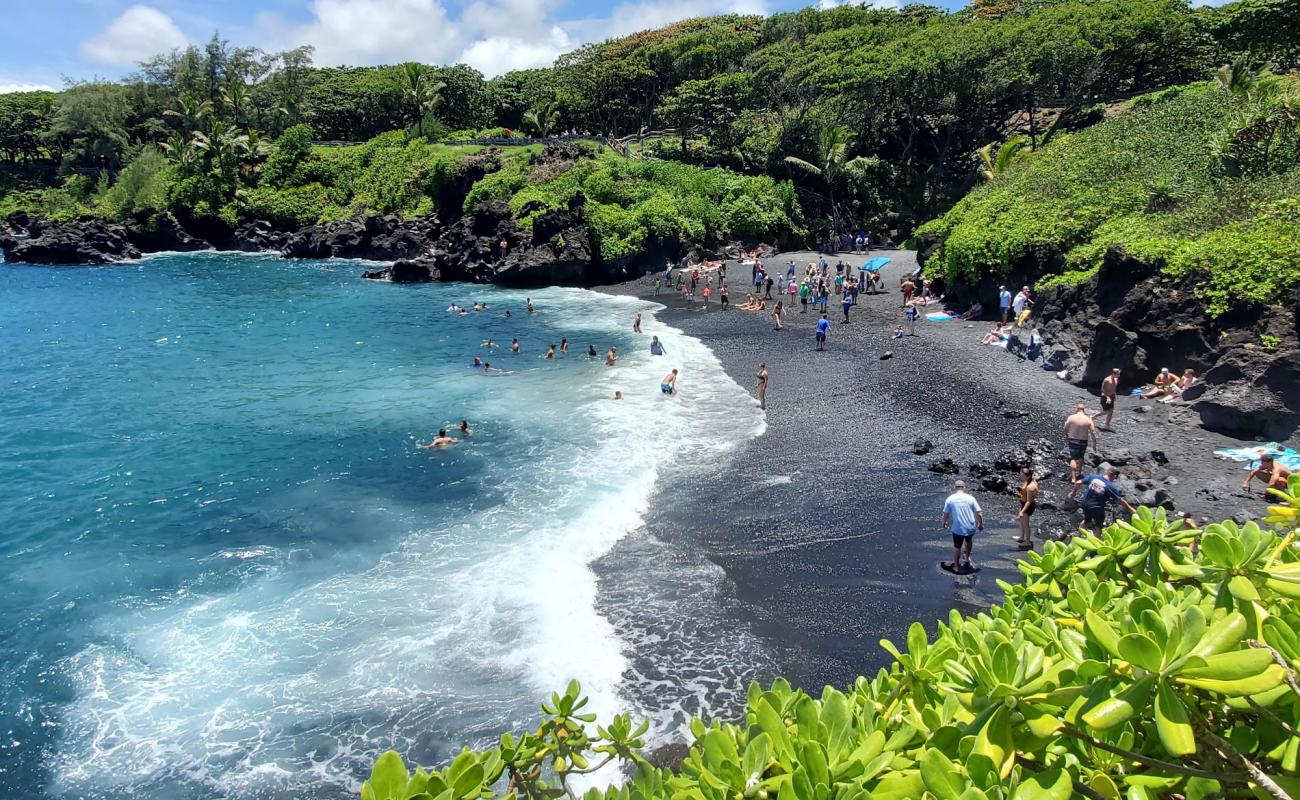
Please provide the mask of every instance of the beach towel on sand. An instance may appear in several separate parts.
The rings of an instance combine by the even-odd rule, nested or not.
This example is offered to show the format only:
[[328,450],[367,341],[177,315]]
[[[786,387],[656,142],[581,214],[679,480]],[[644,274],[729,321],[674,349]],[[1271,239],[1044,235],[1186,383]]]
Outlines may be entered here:
[[1252,470],[1259,466],[1261,456],[1265,454],[1272,454],[1277,462],[1294,471],[1300,471],[1300,453],[1291,448],[1282,446],[1276,441],[1251,447],[1219,449],[1214,451],[1214,455],[1231,460],[1246,463],[1245,469]]
[[954,318],[952,315],[940,312],[932,313],[926,315],[927,320],[934,322],[939,322],[952,320]]

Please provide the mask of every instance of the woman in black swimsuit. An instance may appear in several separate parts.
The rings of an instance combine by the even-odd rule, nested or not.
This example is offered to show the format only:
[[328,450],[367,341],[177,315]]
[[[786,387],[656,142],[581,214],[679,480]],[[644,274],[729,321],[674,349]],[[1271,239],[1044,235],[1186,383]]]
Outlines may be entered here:
[[1030,527],[1030,519],[1036,509],[1036,501],[1039,489],[1038,482],[1031,468],[1027,467],[1020,470],[1022,482],[1019,491],[1019,496],[1021,507],[1020,511],[1016,518],[1020,528],[1020,533],[1016,541],[1021,548],[1032,548],[1033,544]]

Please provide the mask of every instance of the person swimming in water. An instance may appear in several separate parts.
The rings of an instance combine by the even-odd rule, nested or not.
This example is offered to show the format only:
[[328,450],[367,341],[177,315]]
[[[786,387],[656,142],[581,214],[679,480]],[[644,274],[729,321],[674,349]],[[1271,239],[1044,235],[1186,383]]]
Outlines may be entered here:
[[475,356],[471,365],[472,368],[482,368],[484,365],[483,361],[479,357]]
[[615,366],[617,359],[617,351],[616,346],[611,346],[606,356],[606,366]]
[[623,400],[623,396],[620,390],[616,390],[612,399],[618,401]]
[[640,311],[635,313],[633,324],[633,331],[636,333],[641,333],[641,318],[642,316]]
[[562,338],[560,345],[559,352],[567,356],[568,348],[567,338]]
[[489,348],[493,348],[497,345],[492,338],[489,338],[484,341],[482,346]]
[[589,344],[587,354],[589,358],[595,358],[598,354],[594,344]]
[[520,347],[519,342],[517,338],[512,339],[511,349],[512,353],[517,354],[520,352]]
[[437,436],[430,442],[426,444],[416,444],[419,449],[427,449],[436,448],[445,449],[446,446],[457,442],[457,440],[447,435],[446,429],[440,429]]
[[661,356],[666,354],[666,351],[663,347],[657,336],[652,336],[652,341],[650,344],[650,351],[652,355]]
[[459,429],[463,437],[467,438],[473,435],[468,422],[464,419],[462,419],[459,425]]
[[663,394],[672,396],[676,393],[676,382],[678,374],[678,369],[674,368],[669,374],[665,376],[661,382],[661,390]]
[[512,315],[509,309],[506,309],[504,313],[504,317],[505,319],[509,319],[513,316]]
[[554,359],[556,351],[554,344],[550,344],[545,354],[545,359]]
[[531,298],[526,298],[526,308],[528,313],[534,313],[534,307]]

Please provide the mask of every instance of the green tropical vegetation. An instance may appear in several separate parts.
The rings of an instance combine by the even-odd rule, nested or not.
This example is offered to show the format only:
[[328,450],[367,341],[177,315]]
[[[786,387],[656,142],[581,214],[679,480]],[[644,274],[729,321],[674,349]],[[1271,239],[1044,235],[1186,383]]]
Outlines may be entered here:
[[[0,211],[29,210],[56,217],[174,212],[179,218],[230,225],[259,216],[285,226],[373,209],[421,214],[462,198],[439,193],[457,158],[472,155],[440,144],[483,136],[556,135],[621,137],[669,128],[671,133],[638,141],[631,150],[639,159],[735,173],[726,179],[682,170],[627,168],[628,180],[669,180],[653,191],[627,190],[653,205],[686,208],[700,199],[673,193],[711,181],[754,187],[743,193],[758,210],[742,222],[704,221],[708,230],[773,237],[787,230],[814,240],[859,227],[906,239],[918,225],[942,215],[977,186],[982,197],[1019,173],[1021,163],[1055,161],[1056,144],[1112,115],[1133,97],[1204,80],[1227,63],[1255,75],[1267,66],[1279,75],[1297,66],[1296,0],[1241,0],[1219,7],[1191,8],[1180,0],[980,0],[954,13],[915,4],[892,10],[847,4],[762,17],[734,15],[701,18],[578,48],[547,68],[514,71],[488,80],[470,67],[405,64],[368,68],[315,67],[310,47],[269,53],[219,39],[150,59],[124,80],[71,83],[64,91],[0,95]],[[1286,119],[1245,121],[1251,112],[1243,107],[1237,161],[1222,161],[1250,181],[1279,173],[1291,140]],[[664,233],[664,208],[610,209],[603,200],[589,205],[614,253],[641,229]],[[292,176],[268,165],[276,141],[309,125],[311,142],[348,143],[335,149],[311,145]],[[497,162],[506,172],[475,196],[497,195],[505,185],[546,193],[542,176],[520,183],[523,154],[503,153]],[[1194,189],[1173,178],[1150,188],[1152,209],[1177,214]],[[953,246],[952,269],[997,267],[987,254],[974,258]],[[670,234],[686,237],[701,226],[673,225]],[[593,179],[584,172],[554,190]],[[1187,114],[1203,113],[1207,106],[1179,106]],[[753,195],[769,185],[779,197]],[[284,146],[301,146],[300,133]]]
[[1000,151],[988,175],[997,177],[972,191],[943,217],[921,228],[945,240],[935,262],[946,277],[977,282],[986,275],[1001,279],[1039,279],[1041,286],[1076,282],[1093,274],[1109,247],[1120,246],[1131,256],[1159,266],[1172,277],[1192,277],[1214,315],[1237,303],[1277,303],[1300,279],[1300,81],[1252,70],[1244,60],[1221,68],[1213,80],[1139,96],[1116,109],[1112,118],[1081,131],[1063,135],[1035,155],[1005,162]]
[[542,721],[532,733],[504,733],[492,748],[463,751],[446,767],[410,771],[396,752],[381,756],[361,791],[361,800],[578,800],[575,780],[602,769],[623,769],[629,780],[585,791],[584,800],[889,800],[1027,800],[1273,797],[1300,797],[1300,547],[1300,476],[1291,476],[1289,492],[1278,491],[1265,524],[1224,522],[1198,530],[1143,507],[1130,519],[1065,543],[1051,542],[1019,564],[1023,583],[1002,583],[1004,602],[976,615],[953,613],[929,635],[919,622],[910,626],[904,648],[882,641],[893,663],[843,689],[825,687],[817,697],[779,680],[766,689],[751,684],[742,718],[734,722],[693,719],[689,755],[675,768],[655,767],[645,753],[648,728],[623,713],[600,725],[575,681],[541,705]]

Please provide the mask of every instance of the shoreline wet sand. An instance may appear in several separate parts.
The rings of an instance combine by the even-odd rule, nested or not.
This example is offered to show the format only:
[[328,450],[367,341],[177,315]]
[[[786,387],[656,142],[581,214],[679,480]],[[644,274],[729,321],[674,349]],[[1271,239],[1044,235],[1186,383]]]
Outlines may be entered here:
[[[879,639],[901,640],[913,620],[930,628],[952,610],[975,611],[1001,598],[996,580],[1018,581],[1015,515],[1019,505],[1011,493],[986,491],[967,474],[967,466],[1042,437],[1063,451],[1062,423],[1078,401],[1097,412],[1098,397],[998,348],[978,344],[989,322],[926,322],[924,314],[943,309],[937,302],[924,309],[914,337],[890,338],[895,326],[904,322],[898,284],[917,265],[912,251],[890,250],[838,257],[856,267],[871,256],[888,256],[882,295],[862,295],[845,325],[835,294],[827,308],[832,327],[826,352],[814,352],[815,312],[787,308],[782,331],[773,331],[770,313],[747,313],[735,308],[752,289],[751,266],[727,261],[731,309],[718,308],[716,276],[708,311],[667,289],[654,297],[653,275],[600,290],[664,303],[658,318],[709,345],[733,379],[754,393],[756,363],[764,361],[771,376],[767,399],[767,432],[740,447],[729,467],[714,479],[658,486],[643,535],[720,566],[726,577],[721,599],[728,619],[755,632],[771,655],[748,673],[763,682],[779,674],[815,694],[826,684],[842,686],[889,663]],[[1182,510],[1217,520],[1245,511],[1262,513],[1264,502],[1240,495],[1241,465],[1215,460],[1212,450],[1244,443],[1200,429],[1188,410],[1120,396],[1112,432],[1101,432],[1102,451],[1163,452],[1169,460],[1159,480]],[[937,566],[952,557],[951,538],[940,522],[941,507],[955,477],[965,477],[985,511],[987,530],[975,538],[973,575],[953,576]],[[1047,459],[1054,475],[1042,482],[1045,497],[1061,499],[1069,489],[1069,467],[1062,456]],[[1071,530],[1077,524],[1062,512],[1040,510],[1035,517],[1035,549],[1042,551],[1041,527]],[[782,253],[763,262],[782,271],[793,257],[799,274],[816,253]],[[963,475],[938,475],[926,469],[930,461],[946,456],[961,465]],[[690,392],[691,364],[675,363],[670,339],[664,367],[682,369],[682,393]],[[933,443],[928,456],[912,454],[917,439]],[[610,568],[597,563],[603,586]]]

